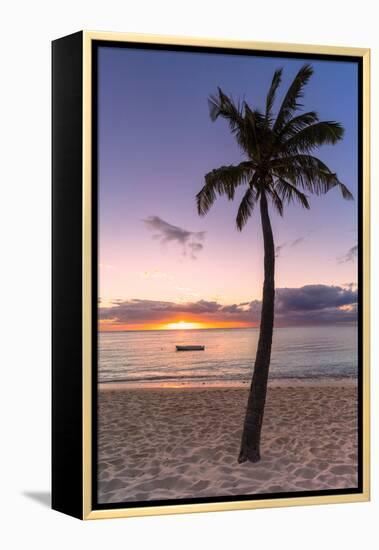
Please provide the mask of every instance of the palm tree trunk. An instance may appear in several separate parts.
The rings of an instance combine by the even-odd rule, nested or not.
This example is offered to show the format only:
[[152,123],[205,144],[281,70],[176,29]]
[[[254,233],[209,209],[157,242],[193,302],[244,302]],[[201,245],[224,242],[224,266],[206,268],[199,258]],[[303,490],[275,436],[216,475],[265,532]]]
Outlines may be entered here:
[[275,268],[275,253],[273,235],[268,210],[266,195],[262,192],[260,203],[261,222],[262,226],[264,246],[264,279],[260,331],[252,381],[249,394],[238,461],[240,463],[247,461],[256,462],[260,461],[260,443],[262,424],[266,397],[268,376],[270,363],[273,330],[274,312],[275,288],[274,276]]

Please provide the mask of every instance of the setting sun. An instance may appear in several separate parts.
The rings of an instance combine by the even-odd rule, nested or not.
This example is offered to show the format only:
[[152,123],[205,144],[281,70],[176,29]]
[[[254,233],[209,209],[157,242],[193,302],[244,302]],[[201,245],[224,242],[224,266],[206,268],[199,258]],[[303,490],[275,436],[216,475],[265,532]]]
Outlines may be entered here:
[[176,330],[180,329],[183,330],[202,328],[203,325],[201,323],[191,322],[181,321],[166,324],[163,328],[170,330]]

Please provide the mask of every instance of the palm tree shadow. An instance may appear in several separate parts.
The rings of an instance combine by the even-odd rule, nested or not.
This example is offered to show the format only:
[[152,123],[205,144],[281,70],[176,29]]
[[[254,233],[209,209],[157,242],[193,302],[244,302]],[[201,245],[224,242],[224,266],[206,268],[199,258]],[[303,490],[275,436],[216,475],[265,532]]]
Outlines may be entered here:
[[27,497],[44,506],[50,508],[51,504],[51,493],[46,491],[23,491],[23,496]]

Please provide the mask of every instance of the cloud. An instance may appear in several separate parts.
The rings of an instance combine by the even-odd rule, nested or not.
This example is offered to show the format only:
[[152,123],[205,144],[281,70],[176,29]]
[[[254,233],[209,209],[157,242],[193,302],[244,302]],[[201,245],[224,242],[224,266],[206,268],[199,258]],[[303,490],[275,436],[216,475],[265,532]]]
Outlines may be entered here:
[[316,285],[307,285],[300,288],[286,288],[278,289],[276,300],[276,314],[278,321],[282,320],[285,324],[299,325],[326,324],[337,324],[347,322],[351,323],[357,321],[357,307],[358,293],[356,288],[355,290],[338,286]]
[[341,286],[348,288],[351,290],[357,289],[357,283],[353,282],[349,282],[347,283],[343,283]]
[[174,319],[180,314],[202,315],[207,314],[214,314],[223,307],[214,301],[199,300],[195,302],[178,303],[165,301],[160,301],[137,299],[122,301],[114,301],[112,307],[99,308],[99,315],[101,320],[112,320],[117,323],[129,323],[127,322],[142,323],[156,321],[163,319],[168,320]]
[[347,253],[337,259],[338,263],[342,264],[343,263],[353,262],[356,258],[358,253],[358,245],[355,245],[348,250]]
[[301,243],[304,242],[305,238],[306,237],[300,237],[296,239],[290,243],[291,248],[292,247],[296,246]]
[[279,257],[282,250],[284,248],[287,246],[287,243],[282,243],[284,244],[278,245],[275,247],[275,257]]
[[292,248],[302,243],[306,240],[306,236],[303,236],[299,237],[294,240],[287,242],[285,242],[275,247],[275,257],[279,257],[281,253],[284,248]]
[[307,285],[300,288],[282,288],[277,290],[277,311],[280,312],[320,310],[327,308],[343,306],[357,301],[357,291],[343,288],[339,286],[315,285]]
[[[182,317],[190,316],[191,320],[213,322],[240,322],[255,325],[260,323],[261,302],[257,300],[239,303],[223,305],[214,300],[206,300],[190,301],[182,303],[163,301],[133,299],[122,301],[113,301],[112,307],[99,307],[99,315],[101,320],[121,325],[157,322],[170,322]],[[276,307],[275,320],[276,326],[295,326],[350,323],[355,323],[357,319],[357,307],[358,293],[356,287],[329,286],[321,285],[307,285],[300,288],[280,288],[276,290]]]
[[188,252],[191,259],[197,259],[197,256],[203,248],[202,240],[204,241],[206,233],[205,231],[197,232],[190,231],[175,225],[169,223],[157,216],[150,216],[143,220],[142,220],[148,229],[155,232],[152,237],[157,240],[162,244],[166,244],[170,242],[176,243],[182,246],[184,256]]
[[200,252],[204,247],[203,244],[196,242],[191,242],[187,244],[190,249],[190,255],[191,259],[196,260],[197,258],[196,254]]

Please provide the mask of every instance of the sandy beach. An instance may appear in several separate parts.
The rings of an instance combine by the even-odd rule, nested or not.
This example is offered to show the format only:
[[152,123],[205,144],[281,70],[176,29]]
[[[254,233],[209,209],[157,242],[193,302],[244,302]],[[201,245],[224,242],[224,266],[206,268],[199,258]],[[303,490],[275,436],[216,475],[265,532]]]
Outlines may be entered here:
[[339,382],[272,385],[268,390],[261,448],[262,460],[257,464],[246,463],[239,465],[237,460],[247,393],[247,388],[219,387],[190,388],[116,388],[99,389],[98,471],[99,503],[238,495],[278,492],[346,488],[357,487],[357,391],[355,383]]

